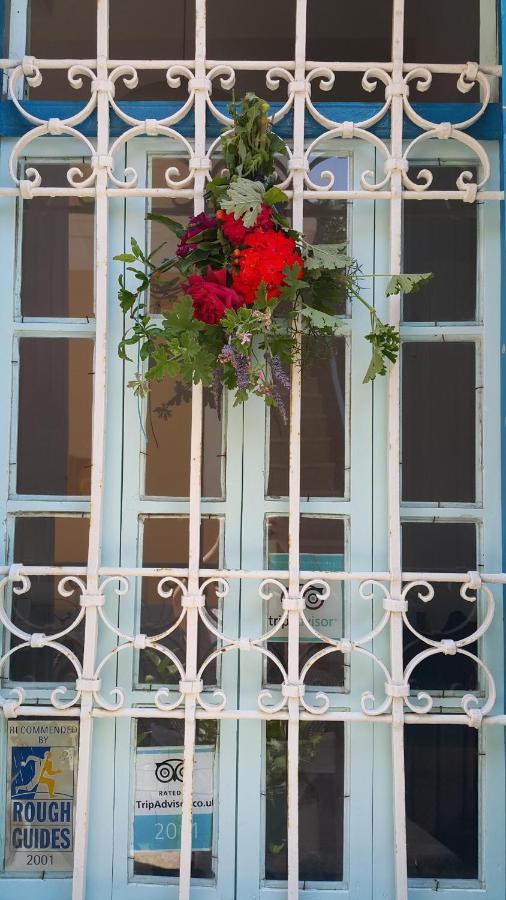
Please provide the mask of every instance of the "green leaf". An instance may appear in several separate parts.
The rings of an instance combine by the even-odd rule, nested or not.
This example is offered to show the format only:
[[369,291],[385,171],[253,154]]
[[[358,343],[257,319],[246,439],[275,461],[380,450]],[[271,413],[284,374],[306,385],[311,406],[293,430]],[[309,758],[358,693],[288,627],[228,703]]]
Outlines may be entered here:
[[288,197],[279,187],[273,186],[266,191],[263,198],[263,202],[268,206],[272,206],[279,203],[284,203],[288,201]]
[[128,263],[136,262],[134,261],[138,258],[132,254],[128,253],[122,253],[113,257],[113,260]]
[[416,292],[433,277],[433,273],[423,273],[419,274],[403,274],[393,275],[389,281],[385,291],[386,296],[396,295],[401,292],[406,293]]
[[193,311],[192,300],[190,296],[185,294],[168,310],[164,313],[163,320],[163,330],[168,339],[187,334],[192,331],[199,331],[204,325],[193,317]]
[[252,227],[255,223],[261,207],[265,193],[265,189],[262,183],[239,177],[231,183],[226,195],[221,202],[222,209],[229,213],[233,213],[235,219],[243,218],[244,227]]
[[135,259],[139,259],[144,262],[146,261],[143,253],[140,247],[135,238],[131,237],[131,248]]
[[339,326],[338,322],[336,320],[335,316],[327,314],[324,312],[309,308],[306,307],[302,309],[301,313],[304,319],[319,327],[323,326],[327,328],[330,328],[337,333]]
[[158,222],[166,227],[179,238],[181,238],[185,231],[185,227],[180,223],[167,216],[153,213],[148,213],[146,217],[148,220]]
[[307,245],[307,254],[304,259],[304,267],[308,270],[323,269],[330,270],[346,268],[352,262],[351,258],[342,251],[342,245],[337,244],[333,245]]

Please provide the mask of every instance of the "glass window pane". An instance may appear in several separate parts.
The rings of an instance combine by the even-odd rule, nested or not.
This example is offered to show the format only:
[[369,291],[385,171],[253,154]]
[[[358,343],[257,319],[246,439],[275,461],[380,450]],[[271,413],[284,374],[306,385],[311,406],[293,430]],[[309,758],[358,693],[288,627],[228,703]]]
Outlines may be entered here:
[[[181,517],[146,517],[144,521],[142,566],[147,567],[187,567],[189,547],[189,519]],[[176,586],[170,598],[161,597],[157,592],[158,578],[143,578],[140,618],[140,631],[151,636],[165,632],[179,616],[181,609],[181,592]],[[158,686],[162,684],[177,684],[181,677],[174,663],[167,657],[150,648],[139,654],[139,681]],[[203,518],[201,522],[201,564],[207,568],[218,567],[220,562],[220,522],[218,518]],[[181,626],[160,642],[171,649],[184,667],[186,648],[186,629],[184,621]],[[199,666],[215,648],[216,640],[209,630],[199,621],[198,655]],[[221,615],[215,585],[210,585],[206,592],[206,607],[211,619],[219,623]],[[216,684],[217,677],[216,664],[212,663],[204,672],[204,684]]]
[[[308,61],[386,61],[391,59],[392,0],[360,0],[342,7],[333,0],[308,0],[306,54]],[[314,102],[380,101],[384,95],[384,86],[379,85],[373,93],[365,92],[361,84],[363,72],[336,72],[334,85],[331,91],[320,91],[318,78],[312,82],[312,97]]]
[[19,343],[19,408],[17,462],[17,492],[21,494],[86,495],[90,493],[91,462],[91,429],[93,354],[93,341],[82,339],[44,338],[22,338]]
[[[22,233],[21,315],[36,317],[90,317],[94,316],[93,299],[94,275],[94,201],[90,198],[45,196],[23,201]],[[86,177],[89,173],[89,167],[78,161],[69,160],[65,165],[35,164],[42,177],[43,184],[58,187],[68,186],[67,173],[72,164],[78,166]]]
[[[152,285],[150,291],[150,308],[153,313],[161,312],[168,307],[178,294],[180,285],[184,278],[174,270],[162,274]],[[165,259],[175,256],[179,238],[160,223],[154,221],[149,223],[149,245],[151,254],[156,248],[160,248],[153,257],[153,261],[158,265]],[[176,198],[172,197],[159,200],[155,198],[151,206],[151,211],[157,214],[166,215],[185,225],[194,212],[193,200],[186,198]],[[170,166],[178,169],[180,174],[177,178],[185,178],[188,173],[188,160],[173,156],[152,158],[151,184],[153,188],[166,188],[165,173]]]
[[[302,516],[300,520],[300,569],[310,571],[340,571],[344,569],[344,519]],[[342,636],[343,622],[343,582],[330,582],[331,592],[329,598],[323,600],[318,590],[307,591],[306,599],[306,617],[316,630],[335,639]],[[272,569],[288,569],[288,518],[284,516],[271,516],[266,519],[267,533],[268,567]],[[344,682],[343,654],[336,652],[327,655],[317,661],[307,672],[305,683],[311,686],[341,686]],[[305,626],[301,625],[299,635],[299,658],[301,668],[324,645],[315,641],[313,635]],[[279,659],[286,670],[288,662],[288,648],[286,632],[277,635],[268,645],[269,649]],[[281,597],[274,594],[266,613],[266,629],[274,626],[281,615]],[[266,681],[271,684],[280,684],[282,674],[275,664],[267,660]]]
[[476,494],[475,457],[475,345],[470,342],[405,342],[402,353],[402,463],[403,497],[404,501],[474,502]]
[[414,878],[419,877],[471,879],[478,877],[478,731],[467,726],[445,725],[412,725],[405,728],[407,846],[408,875]]
[[[251,15],[251,6],[248,0],[215,0],[207,5],[207,55],[209,59],[224,60],[293,60],[295,40],[295,4],[290,0],[277,0],[276,4],[267,0],[256,0],[254,15]],[[266,71],[236,71],[235,95],[239,98],[249,90],[269,100],[287,98],[287,83],[281,80],[280,88],[274,92],[266,88]],[[218,78],[213,81],[213,98],[231,100],[231,91],[223,91]]]
[[[405,0],[404,60],[413,63],[457,63],[464,64],[469,60],[478,61],[480,57],[480,3],[476,0],[452,0],[442,3],[437,0],[424,0],[423,5],[417,0]],[[457,88],[458,74],[435,74],[432,85],[426,94],[416,90],[416,80],[412,81],[410,87],[410,99],[412,103],[429,102],[475,102],[479,100],[479,89],[476,85],[469,93],[462,93]]]
[[[474,320],[476,312],[477,265],[477,205],[458,201],[445,200],[425,202],[405,201],[403,212],[404,236],[404,271],[409,272],[434,272],[434,277],[420,292],[404,296],[403,309],[404,320],[410,322],[465,321]],[[470,170],[476,179],[476,170],[467,165],[455,166],[434,166],[424,162],[410,168],[409,176],[416,182],[417,173],[423,168],[429,168],[433,176],[431,190],[456,190],[456,180],[464,168]]]
[[[300,722],[299,752],[299,879],[303,881],[341,881],[343,876],[344,751],[344,730],[342,722]],[[265,877],[271,880],[287,880],[287,723],[279,721],[266,722],[266,784],[265,788],[266,820]]]
[[[33,0],[28,5],[28,24],[27,53],[39,58],[92,59],[96,57],[96,0],[52,0],[48,3],[41,0]],[[30,88],[30,96],[35,100],[48,99],[87,100],[91,96],[90,79],[83,78],[83,87],[78,90],[73,89],[68,80],[66,68],[61,70],[42,70],[42,84],[36,88]]]
[[[123,60],[184,60],[193,59],[195,52],[195,0],[149,0],[145,15],[140,15],[138,0],[109,0],[110,42],[109,54],[112,59]],[[155,69],[147,70],[137,69],[139,84],[133,91],[125,87],[121,78],[116,83],[116,100],[172,100],[188,98],[188,79],[182,78],[180,87],[175,89],[169,87],[166,78],[166,69]]]
[[[346,405],[346,342],[344,338],[335,338],[331,352],[318,361],[306,361],[302,374],[301,420],[301,497],[343,497],[345,492],[345,439]],[[287,496],[289,473],[289,426],[277,408],[271,408],[269,415],[269,458],[267,492],[269,496]]]
[[[14,536],[14,562],[26,565],[82,566],[87,563],[89,519],[80,517],[33,516],[16,518]],[[30,576],[31,588],[27,593],[19,595],[12,593],[12,620],[17,627],[29,633],[56,634],[69,626],[79,613],[79,595],[77,590],[69,597],[61,596],[58,590],[59,577]],[[63,682],[74,681],[77,676],[74,667],[64,655],[49,648],[32,649],[25,648],[12,655],[10,666],[10,678],[14,681],[39,682]],[[61,640],[82,660],[84,633],[84,622]],[[16,638],[11,638],[11,647],[21,642]]]
[[[191,389],[179,381],[167,378],[160,382],[153,382],[147,401],[147,418],[146,475],[145,492],[147,496],[189,497],[190,471],[191,410],[192,406]],[[218,413],[211,390],[204,390],[203,430],[202,491],[204,497],[222,498],[223,494],[222,475],[224,455],[223,448],[223,416]]]
[[[137,726],[137,742],[135,764],[136,783],[134,800],[133,841],[133,875],[155,877],[178,876],[180,862],[182,764],[184,741],[184,720],[164,719],[139,719]],[[193,787],[194,806],[192,824],[193,846],[191,874],[195,878],[212,878],[214,873],[213,858],[213,843],[216,826],[214,811],[217,806],[217,786],[216,782],[218,726],[216,721],[199,720],[196,724],[196,742]],[[153,816],[142,804],[166,800],[170,812],[159,811]]]
[[[402,566],[404,571],[465,572],[475,570],[477,565],[476,552],[476,527],[474,523],[405,522],[402,526]],[[477,615],[476,604],[463,599],[459,594],[460,584],[436,583],[434,587],[435,595],[431,602],[424,602],[418,598],[418,588],[408,594],[408,618],[413,627],[421,634],[438,641],[443,639],[460,640],[477,629]],[[477,686],[477,676],[476,665],[465,655],[446,656],[438,654],[429,658],[416,667],[410,679],[411,690],[474,690]],[[428,647],[405,628],[404,637],[404,657],[405,665],[417,654]],[[477,653],[477,644],[469,644],[465,649],[472,653]]]

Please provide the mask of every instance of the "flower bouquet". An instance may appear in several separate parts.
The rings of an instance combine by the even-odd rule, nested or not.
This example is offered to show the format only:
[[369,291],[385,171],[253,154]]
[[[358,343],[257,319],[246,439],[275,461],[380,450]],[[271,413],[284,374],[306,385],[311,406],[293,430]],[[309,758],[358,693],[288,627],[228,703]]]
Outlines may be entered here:
[[[321,357],[340,329],[336,313],[348,297],[366,305],[370,316],[370,331],[365,337],[371,346],[371,359],[363,381],[367,382],[386,372],[387,361],[396,361],[399,348],[399,331],[378,319],[375,309],[360,295],[361,271],[342,245],[310,245],[282,214],[289,197],[275,184],[275,162],[288,156],[286,144],[273,132],[266,102],[248,93],[239,104],[230,105],[234,126],[220,137],[224,171],[207,183],[206,211],[190,218],[186,227],[164,215],[147,215],[176,234],[179,241],[176,254],[155,266],[153,252],[147,257],[133,238],[130,252],[116,256],[136,278],[136,290],[127,288],[124,275],[119,278],[119,302],[131,321],[119,345],[119,356],[126,360],[129,346],[138,344],[140,361],[147,362],[146,370],[129,383],[138,395],[145,395],[152,379],[175,378],[186,384],[199,383],[212,387],[217,398],[223,387],[235,392],[235,404],[244,402],[252,393],[263,397],[267,405],[277,406],[285,417],[283,393],[289,390],[289,365],[299,364],[305,355]],[[181,273],[180,295],[162,315],[150,315],[145,296],[170,269]],[[386,295],[416,290],[430,275],[395,275],[387,284]]]

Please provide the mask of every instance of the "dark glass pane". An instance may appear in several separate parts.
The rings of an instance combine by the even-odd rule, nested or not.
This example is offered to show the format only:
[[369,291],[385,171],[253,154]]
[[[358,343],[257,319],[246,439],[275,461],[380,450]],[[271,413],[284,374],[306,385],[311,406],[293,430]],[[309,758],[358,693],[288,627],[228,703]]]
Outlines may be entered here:
[[[253,16],[251,6],[247,0],[215,0],[207,5],[207,57],[216,60],[293,60],[295,43],[295,4],[290,0],[277,0],[276,4],[267,0],[256,0]],[[268,100],[287,99],[287,84],[282,80],[277,91],[270,91],[266,85],[266,71],[236,71],[235,95],[239,98],[248,91],[253,91]],[[231,91],[223,91],[218,77],[213,83],[213,99],[231,99]]]
[[[301,497],[343,497],[345,490],[346,355],[346,342],[344,338],[335,338],[331,350],[324,352],[321,360],[307,360],[302,371],[301,443]],[[267,494],[271,496],[287,496],[289,472],[289,423],[285,422],[277,407],[270,410],[269,449],[269,460]]]
[[404,501],[474,502],[476,496],[475,453],[475,344],[468,342],[405,342],[402,353],[402,462],[403,496]]
[[[20,517],[15,520],[14,547],[14,562],[30,565],[83,566],[87,561],[89,522],[87,518],[35,516],[31,517]],[[69,597],[61,596],[58,592],[59,577],[31,576],[31,588],[25,595],[12,594],[12,620],[17,627],[28,633],[56,634],[68,627],[79,613],[79,595],[77,590]],[[49,648],[32,649],[24,648],[12,656],[10,664],[10,678],[15,681],[38,682],[63,682],[74,681],[77,676],[75,669],[64,655]],[[82,624],[61,640],[67,646],[82,660],[84,624]],[[17,638],[13,638],[11,646],[20,642]]]
[[[120,60],[190,60],[195,56],[195,3],[191,0],[149,0],[144,15],[139,15],[139,5],[137,0],[109,0],[110,36],[110,58]],[[188,80],[182,77],[180,88],[174,89],[167,86],[166,69],[137,70],[139,86],[134,91],[126,88],[121,80],[116,82],[116,98],[128,100],[173,100],[188,97]]]
[[[306,240],[315,245],[343,245],[347,243],[348,233],[348,210],[346,201],[320,200],[313,200],[305,199],[303,209],[304,214],[303,229]],[[349,158],[334,156],[313,154],[310,159],[310,169],[309,174],[312,182],[319,188],[323,189],[329,186],[329,182],[323,173],[330,171],[334,178],[332,190],[347,190],[349,186]],[[336,308],[336,314],[341,315],[346,312],[346,299],[345,296]]]
[[[180,517],[147,517],[144,521],[143,550],[143,567],[187,567],[189,547],[189,519]],[[181,591],[176,585],[170,598],[161,597],[157,592],[158,578],[144,578],[142,588],[140,631],[151,636],[164,632],[179,616],[181,609]],[[148,647],[139,654],[139,680],[152,685],[177,684],[181,678],[174,663],[167,657]],[[201,520],[201,564],[207,568],[218,567],[220,559],[220,524],[218,518]],[[160,642],[169,647],[185,667],[186,630],[184,621],[182,626]],[[216,640],[209,630],[199,621],[198,655],[199,666],[215,648]],[[206,591],[206,608],[211,618],[219,622],[220,615],[215,587],[211,584]],[[206,669],[204,676],[204,684],[215,684],[217,675],[215,662]]]
[[[299,752],[299,880],[304,881],[341,881],[343,876],[344,746],[344,730],[342,722],[300,722]],[[266,724],[266,815],[265,878],[273,880],[287,880],[287,722],[272,721]]]
[[91,340],[54,338],[22,338],[19,343],[19,407],[17,463],[17,492],[21,494],[86,495],[90,493],[91,462],[91,419],[93,363],[93,344]]
[[[476,527],[474,523],[405,522],[402,526],[402,566],[404,571],[464,572],[476,570]],[[463,599],[459,594],[460,585],[449,583],[436,584],[434,586],[435,596],[430,602],[424,602],[418,598],[419,589],[413,589],[408,595],[409,606],[408,615],[409,621],[418,632],[432,640],[450,639],[457,641],[472,633],[477,629],[477,617],[476,604]],[[460,654],[449,656],[438,654],[429,658],[416,667],[410,680],[412,690],[474,690],[477,685],[476,665],[469,658]],[[417,653],[429,648],[406,629],[404,636],[404,660],[406,665]],[[469,652],[477,653],[476,643],[465,647]]]
[[[177,297],[183,277],[173,269],[163,274],[151,285],[150,296],[151,312],[162,312]],[[154,221],[149,223],[149,241],[150,253],[160,248],[153,256],[153,261],[158,265],[165,259],[175,256],[179,238],[160,223]],[[166,215],[185,225],[194,212],[193,201],[187,198],[172,198],[154,199],[151,208],[152,212],[157,214]],[[166,188],[165,173],[172,166],[179,170],[180,175],[170,177],[183,180],[188,174],[188,160],[177,157],[161,157],[152,159],[151,184],[153,188]]]
[[[180,866],[182,765],[184,741],[184,720],[140,719],[137,724],[136,781],[134,804],[133,843],[134,875],[154,877],[178,876]],[[196,724],[196,743],[193,786],[194,805],[192,826],[193,846],[191,873],[193,878],[213,878],[213,835],[216,825],[214,814],[217,796],[217,787],[215,780],[218,726],[216,721],[199,720]],[[167,800],[169,811],[157,810],[156,815],[144,814],[142,803]]]
[[413,877],[453,878],[466,879],[478,878],[478,732],[466,726],[440,725],[414,725],[405,727],[407,846],[408,876]]
[[[417,0],[405,0],[404,60],[411,63],[455,63],[464,64],[469,60],[478,61],[480,57],[479,47],[480,39],[480,0],[448,0],[442,3],[437,0],[429,0],[422,4]],[[479,100],[479,90],[476,86],[468,93],[461,93],[457,88],[458,74],[435,74],[433,78],[432,86],[426,94],[416,90],[416,80],[410,83],[410,102],[471,102]]]
[[[344,569],[344,523],[343,519],[302,516],[300,520],[300,569],[308,571],[340,571]],[[308,591],[306,598],[306,617],[316,630],[335,639],[342,635],[343,623],[343,585],[338,582],[330,582],[331,594],[326,600],[322,599],[321,592],[316,589]],[[267,518],[268,568],[284,570],[288,569],[288,519],[285,515]],[[322,657],[309,669],[304,680],[308,686],[341,686],[344,682],[343,654],[336,652]],[[301,625],[299,635],[299,660],[301,668],[315,653],[323,648],[323,644],[315,641],[313,635],[306,627]],[[287,670],[288,650],[286,631],[284,636],[280,634],[267,644],[269,648]],[[274,627],[281,614],[281,598],[274,594],[266,611],[266,628]],[[267,660],[266,681],[271,684],[280,684],[282,674],[275,664]]]
[[[90,198],[68,197],[38,197],[23,202],[21,309],[22,316],[43,317],[93,317],[94,249],[94,201]],[[35,164],[41,175],[43,184],[53,187],[68,187],[67,172],[72,165],[78,166],[86,178],[90,169],[79,161],[69,161],[64,165]]]
[[[433,272],[434,277],[420,292],[405,296],[403,302],[404,320],[409,322],[466,321],[475,319],[477,272],[477,205],[446,200],[425,202],[405,201],[403,212],[404,236],[404,271],[409,272]],[[433,176],[431,190],[456,190],[456,181],[465,166],[433,166],[424,162],[411,169],[409,175],[415,182],[417,173],[423,168],[429,168]]]
[[[96,0],[32,0],[29,4],[27,51],[30,55],[40,58],[92,59],[96,57]],[[90,78],[83,77],[83,87],[78,90],[73,89],[68,80],[66,68],[61,70],[41,70],[43,78],[42,83],[39,87],[29,89],[32,99],[61,99],[85,101],[91,97]]]
[[[332,0],[309,0],[307,11],[307,25],[306,58],[313,61],[386,61],[391,59],[392,0],[360,0],[344,7]],[[317,78],[312,83],[312,97],[315,102],[380,101],[384,96],[384,87],[380,84],[373,93],[365,92],[361,84],[363,72],[336,72],[334,86],[330,92],[319,90]]]
[[[148,398],[146,464],[146,496],[189,497],[190,467],[191,411],[192,405],[190,388],[178,381],[166,378],[161,382],[153,382]],[[219,417],[211,391],[204,392],[203,431],[202,492],[205,497],[222,497],[223,429],[223,418]]]

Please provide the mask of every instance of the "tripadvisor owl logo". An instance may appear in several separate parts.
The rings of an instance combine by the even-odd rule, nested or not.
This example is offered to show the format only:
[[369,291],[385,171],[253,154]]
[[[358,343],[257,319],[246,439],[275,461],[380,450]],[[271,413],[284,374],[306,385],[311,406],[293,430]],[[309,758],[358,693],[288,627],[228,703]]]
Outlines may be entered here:
[[171,759],[169,758],[156,764],[155,769],[155,776],[158,781],[163,784],[168,784],[172,782],[183,782],[183,775],[184,761],[180,759]]

